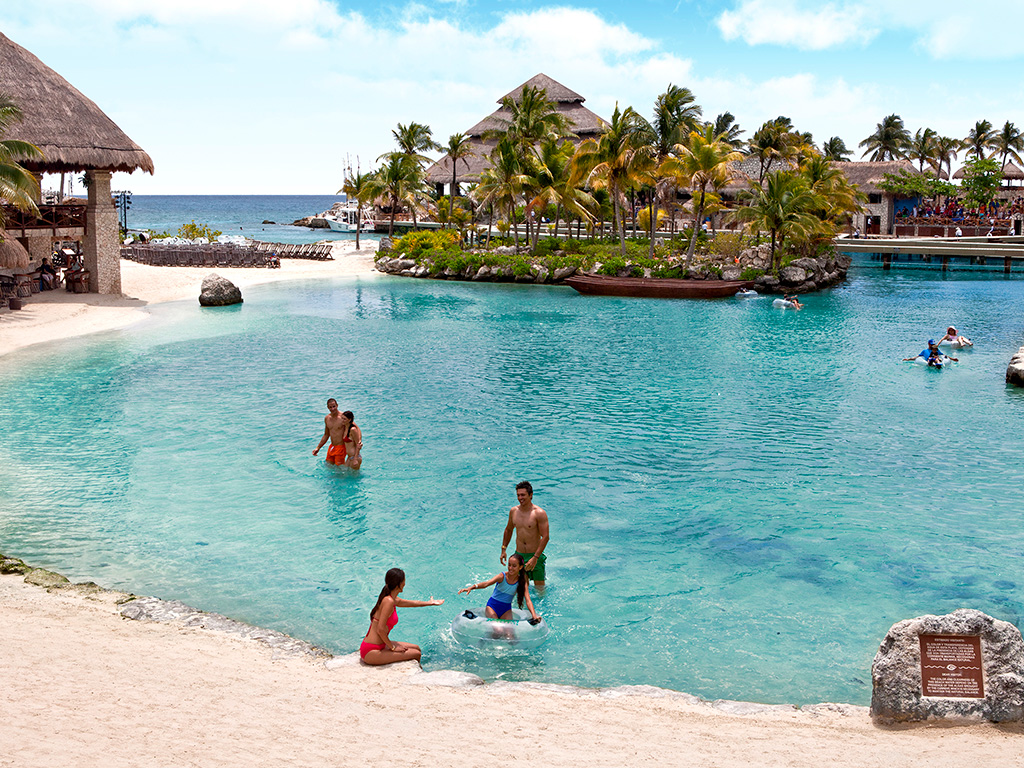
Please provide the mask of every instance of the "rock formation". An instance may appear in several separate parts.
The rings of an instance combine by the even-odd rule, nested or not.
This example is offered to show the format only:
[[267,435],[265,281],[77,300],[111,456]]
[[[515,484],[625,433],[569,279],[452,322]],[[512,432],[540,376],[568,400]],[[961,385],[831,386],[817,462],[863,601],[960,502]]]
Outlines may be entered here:
[[[1012,624],[997,620],[977,610],[961,609],[944,616],[927,615],[899,622],[890,629],[877,652],[872,667],[873,686],[871,712],[873,719],[882,724],[933,720],[974,721],[990,720],[995,722],[1024,721],[1024,641],[1019,630]],[[920,635],[945,635],[979,637],[984,677],[984,698],[929,697],[924,695]]]
[[203,306],[225,306],[243,303],[240,289],[229,280],[214,273],[210,273],[202,282],[199,303]]
[[1024,387],[1024,347],[1021,347],[1010,360],[1006,373],[1006,383],[1019,387]]

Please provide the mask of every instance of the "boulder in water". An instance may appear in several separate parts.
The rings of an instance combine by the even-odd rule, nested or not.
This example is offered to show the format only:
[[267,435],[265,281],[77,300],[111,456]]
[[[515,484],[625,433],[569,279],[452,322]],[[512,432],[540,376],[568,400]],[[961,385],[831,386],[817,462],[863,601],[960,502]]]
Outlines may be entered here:
[[214,273],[212,273],[203,279],[199,301],[202,306],[225,306],[243,303],[240,289],[229,280]]

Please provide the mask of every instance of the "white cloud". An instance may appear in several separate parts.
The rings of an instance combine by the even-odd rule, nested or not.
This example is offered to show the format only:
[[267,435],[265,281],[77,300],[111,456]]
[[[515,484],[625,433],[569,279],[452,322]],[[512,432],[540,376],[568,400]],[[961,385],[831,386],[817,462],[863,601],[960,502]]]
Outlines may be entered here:
[[849,6],[830,3],[807,9],[798,8],[795,2],[781,2],[770,0],[741,0],[735,9],[724,11],[717,19],[718,26],[726,40],[742,39],[750,45],[773,44],[791,46],[804,50],[821,50],[849,43],[866,43],[876,35],[877,29],[870,25],[863,5]]
[[[864,45],[891,31],[909,37],[914,47],[936,59],[984,60],[1018,58],[1021,52],[1016,24],[1000,22],[998,14],[976,11],[955,0],[905,0],[897,4],[886,0],[869,0],[833,2],[823,4],[810,0],[736,0],[733,7],[720,13],[716,22],[725,40],[742,40],[750,45],[771,44],[806,50],[822,50],[851,44]],[[1023,10],[1021,0],[1014,0],[1002,8],[1008,18],[1015,18]]]

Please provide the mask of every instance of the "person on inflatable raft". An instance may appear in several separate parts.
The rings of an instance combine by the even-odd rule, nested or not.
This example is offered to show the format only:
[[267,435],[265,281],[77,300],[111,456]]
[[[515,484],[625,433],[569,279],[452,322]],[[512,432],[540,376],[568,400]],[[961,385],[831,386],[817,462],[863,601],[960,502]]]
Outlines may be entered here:
[[[943,358],[946,357],[940,350],[934,339],[928,340],[928,347],[915,357],[902,359],[905,363],[915,361],[919,358],[924,358],[928,366],[941,368],[943,364]],[[958,362],[958,358],[948,357],[951,361]]]
[[494,590],[486,605],[486,615],[488,619],[500,619],[509,620],[513,618],[512,601],[515,596],[519,608],[523,608],[524,600],[531,615],[531,621],[537,621],[541,618],[536,612],[529,593],[529,587],[526,575],[524,558],[517,553],[508,557],[508,573],[500,573],[485,581],[458,590],[459,594],[468,594],[475,589],[484,589],[494,584]]
[[972,347],[973,343],[970,339],[959,334],[958,330],[953,326],[949,326],[944,336],[939,340],[938,344],[943,345],[947,344],[953,348],[959,348]]

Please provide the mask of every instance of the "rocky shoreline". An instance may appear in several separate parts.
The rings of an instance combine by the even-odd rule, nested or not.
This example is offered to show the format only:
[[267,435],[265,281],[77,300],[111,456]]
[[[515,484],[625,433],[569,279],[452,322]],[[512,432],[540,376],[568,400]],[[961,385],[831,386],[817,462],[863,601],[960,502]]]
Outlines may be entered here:
[[[479,265],[471,264],[460,270],[448,268],[437,270],[428,256],[418,260],[393,253],[391,241],[385,238],[381,242],[375,261],[375,268],[382,273],[410,277],[461,281],[518,283],[559,285],[575,274],[604,274],[600,261],[585,269],[571,265],[554,266],[539,259],[530,262],[528,271],[517,274],[510,262],[513,257],[530,255],[512,246],[503,246],[487,251],[472,251],[468,253],[496,263]],[[769,294],[807,293],[834,287],[845,279],[852,259],[846,254],[834,254],[826,257],[795,259],[780,269],[777,275],[761,274],[753,279],[757,292]],[[770,257],[767,245],[745,251],[734,263],[704,259],[695,262],[688,276],[692,279],[721,280],[741,280],[746,272],[766,270]],[[618,276],[625,277],[635,274],[634,264],[627,262],[618,272]],[[668,266],[676,266],[682,259],[668,262]],[[643,277],[651,277],[650,269],[645,269]]]

